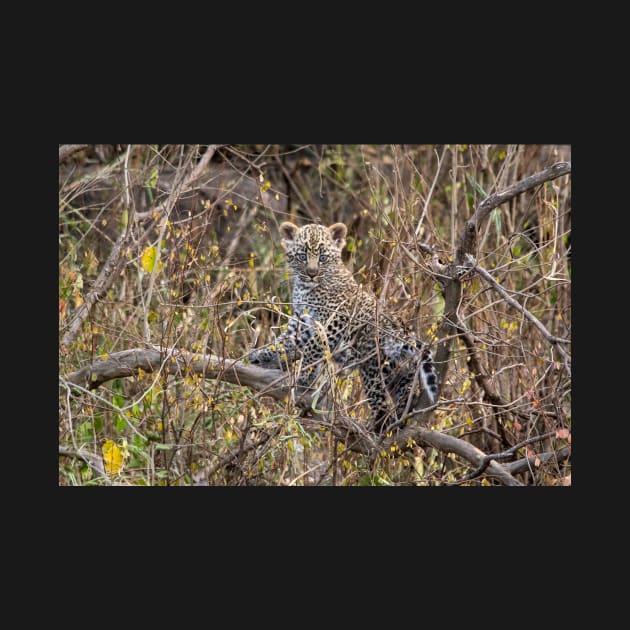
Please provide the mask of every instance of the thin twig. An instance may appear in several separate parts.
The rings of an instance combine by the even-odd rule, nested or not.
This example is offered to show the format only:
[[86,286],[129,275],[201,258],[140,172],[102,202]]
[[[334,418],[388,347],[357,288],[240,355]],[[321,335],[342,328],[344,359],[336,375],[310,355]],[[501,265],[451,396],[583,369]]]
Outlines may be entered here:
[[448,147],[448,145],[444,145],[442,152],[442,155],[437,157],[437,167],[435,175],[427,195],[423,209],[415,230],[416,237],[419,236],[422,225],[431,200],[433,192],[435,187],[444,161],[444,157]]
[[504,288],[484,269],[478,265],[472,255],[466,254],[466,261],[470,264],[470,268],[475,271],[489,283],[503,298],[507,303],[520,312],[536,326],[543,334],[547,341],[553,344],[570,344],[571,340],[553,336],[540,321],[531,313],[510,296]]

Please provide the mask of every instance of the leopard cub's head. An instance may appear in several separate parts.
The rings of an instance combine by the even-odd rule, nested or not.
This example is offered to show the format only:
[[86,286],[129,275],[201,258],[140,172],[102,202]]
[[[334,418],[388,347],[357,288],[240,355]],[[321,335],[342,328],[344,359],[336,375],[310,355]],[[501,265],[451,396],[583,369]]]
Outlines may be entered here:
[[310,286],[317,284],[323,279],[343,268],[341,253],[346,243],[347,227],[342,223],[336,223],[328,227],[316,224],[308,224],[300,228],[290,222],[283,222],[279,228],[290,271],[302,281]]

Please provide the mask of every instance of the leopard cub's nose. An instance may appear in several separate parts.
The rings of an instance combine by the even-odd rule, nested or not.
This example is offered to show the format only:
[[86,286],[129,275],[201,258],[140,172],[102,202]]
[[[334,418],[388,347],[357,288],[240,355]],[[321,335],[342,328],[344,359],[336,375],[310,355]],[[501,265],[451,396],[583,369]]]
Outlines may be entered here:
[[307,266],[306,271],[307,275],[313,278],[318,274],[318,268],[316,267]]

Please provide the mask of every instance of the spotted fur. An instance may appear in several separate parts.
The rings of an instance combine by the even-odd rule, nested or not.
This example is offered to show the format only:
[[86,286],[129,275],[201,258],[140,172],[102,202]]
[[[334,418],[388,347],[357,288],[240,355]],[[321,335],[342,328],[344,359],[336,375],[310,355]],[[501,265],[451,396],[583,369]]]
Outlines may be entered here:
[[410,391],[414,381],[427,391],[430,400],[435,403],[438,393],[437,375],[430,350],[408,333],[398,319],[380,309],[373,293],[357,283],[342,261],[341,253],[346,243],[347,228],[342,222],[326,227],[312,223],[299,228],[291,222],[283,222],[279,228],[293,285],[292,303],[293,313],[287,328],[272,345],[251,352],[248,357],[252,363],[272,365],[286,368],[288,363],[303,359],[298,381],[299,386],[310,387],[318,376],[327,349],[335,361],[345,367],[358,369],[373,418],[373,427],[382,432],[400,417],[406,408],[410,393],[418,401],[419,391]]

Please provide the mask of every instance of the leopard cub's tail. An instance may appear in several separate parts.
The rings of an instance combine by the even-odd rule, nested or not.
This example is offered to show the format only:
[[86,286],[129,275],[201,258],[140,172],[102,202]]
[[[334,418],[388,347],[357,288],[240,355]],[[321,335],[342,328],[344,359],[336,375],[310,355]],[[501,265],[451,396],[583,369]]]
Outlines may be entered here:
[[432,404],[436,402],[438,397],[438,383],[437,374],[431,351],[427,349],[424,349],[421,358],[421,376],[423,387],[427,392]]

